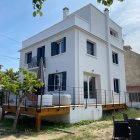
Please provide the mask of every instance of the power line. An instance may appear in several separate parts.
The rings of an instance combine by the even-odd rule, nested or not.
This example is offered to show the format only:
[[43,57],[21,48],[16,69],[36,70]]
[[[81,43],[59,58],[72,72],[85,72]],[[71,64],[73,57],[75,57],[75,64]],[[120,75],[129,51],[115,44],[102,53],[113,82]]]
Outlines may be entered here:
[[3,55],[0,54],[0,57],[4,57],[10,59],[19,60],[19,58],[9,56]]
[[8,39],[18,43],[21,43],[21,41],[19,41],[13,38],[6,35],[0,34],[0,36]]

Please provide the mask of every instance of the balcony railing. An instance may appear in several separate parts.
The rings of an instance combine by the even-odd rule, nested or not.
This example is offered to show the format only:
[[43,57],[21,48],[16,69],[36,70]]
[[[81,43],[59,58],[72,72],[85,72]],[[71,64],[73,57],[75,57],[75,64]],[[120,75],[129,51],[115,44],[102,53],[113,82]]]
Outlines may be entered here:
[[[37,56],[34,56],[33,58],[32,56],[31,63],[28,63],[26,67],[29,69],[36,68],[39,66],[39,59],[38,61]],[[46,57],[43,58],[44,67],[46,68]]]

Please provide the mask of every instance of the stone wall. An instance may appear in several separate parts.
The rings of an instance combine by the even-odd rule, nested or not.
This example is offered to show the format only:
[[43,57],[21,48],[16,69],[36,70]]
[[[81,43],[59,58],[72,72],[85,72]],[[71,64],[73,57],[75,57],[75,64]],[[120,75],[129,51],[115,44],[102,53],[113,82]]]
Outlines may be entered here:
[[140,54],[137,53],[132,51],[132,48],[129,46],[124,46],[124,48],[125,54],[124,52],[125,60],[125,65],[126,81],[126,85],[129,86],[139,86],[140,84]]

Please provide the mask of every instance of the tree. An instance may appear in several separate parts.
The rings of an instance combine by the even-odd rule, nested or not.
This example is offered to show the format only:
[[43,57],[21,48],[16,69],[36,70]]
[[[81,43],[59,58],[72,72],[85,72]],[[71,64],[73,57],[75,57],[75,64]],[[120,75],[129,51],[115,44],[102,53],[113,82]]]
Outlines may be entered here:
[[[42,10],[41,12],[42,8],[42,7],[44,3],[46,0],[32,0],[34,10],[33,14],[34,18],[38,13],[41,17],[43,15]],[[114,0],[97,0],[97,2],[102,4],[106,6],[111,6],[113,4]],[[121,2],[125,0],[117,0]]]
[[46,0],[32,0],[34,12],[33,13],[34,18],[38,13],[41,17],[43,15],[42,10],[41,12],[42,8],[42,7],[44,3]]
[[[39,80],[41,79],[38,79],[35,73],[28,72],[28,71],[24,69],[20,69],[18,72],[14,72],[13,69],[9,69],[2,73],[1,71],[0,74],[0,84],[2,84],[5,91],[10,92],[16,95],[20,95],[19,98],[18,104],[17,107],[16,115],[13,125],[13,132],[16,128],[18,119],[20,111],[20,108],[25,97],[26,97],[30,94],[37,92],[37,90],[35,89],[42,87],[43,85],[43,83]],[[23,78],[21,78],[19,73],[23,73]],[[25,94],[20,94],[20,92],[21,91]]]
[[[97,2],[102,4],[106,6],[111,6],[113,4],[114,0],[97,0]],[[121,2],[125,0],[117,0]]]

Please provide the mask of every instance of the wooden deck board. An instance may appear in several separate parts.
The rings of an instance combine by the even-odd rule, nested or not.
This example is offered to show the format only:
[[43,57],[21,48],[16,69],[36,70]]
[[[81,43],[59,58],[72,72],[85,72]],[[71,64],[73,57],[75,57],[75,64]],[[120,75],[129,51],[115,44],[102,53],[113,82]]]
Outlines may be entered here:
[[102,107],[103,111],[114,110],[122,109],[126,109],[127,108],[126,104],[122,103],[123,104],[108,104],[104,105],[106,104],[102,105]]

